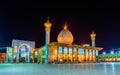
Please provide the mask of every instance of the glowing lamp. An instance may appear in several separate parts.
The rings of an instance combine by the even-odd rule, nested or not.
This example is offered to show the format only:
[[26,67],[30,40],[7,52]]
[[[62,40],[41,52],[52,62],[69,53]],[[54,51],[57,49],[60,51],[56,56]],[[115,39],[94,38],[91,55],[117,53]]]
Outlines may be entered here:
[[34,49],[35,48],[31,48],[30,52],[33,53]]
[[104,56],[106,53],[107,52],[103,52]]
[[17,46],[14,46],[14,52],[17,52]]
[[39,53],[35,52],[35,56],[39,55],[37,54]]
[[114,54],[113,50],[112,52],[111,50],[111,54]]
[[12,55],[12,50],[9,50],[8,53],[8,55]]

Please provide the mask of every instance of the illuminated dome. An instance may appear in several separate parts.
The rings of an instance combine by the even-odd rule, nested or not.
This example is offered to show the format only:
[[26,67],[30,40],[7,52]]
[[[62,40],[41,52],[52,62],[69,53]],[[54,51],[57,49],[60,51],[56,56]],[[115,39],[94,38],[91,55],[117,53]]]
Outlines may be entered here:
[[73,40],[73,35],[72,34],[67,28],[66,23],[64,27],[64,28],[59,34],[57,38],[58,43],[59,43],[72,44]]

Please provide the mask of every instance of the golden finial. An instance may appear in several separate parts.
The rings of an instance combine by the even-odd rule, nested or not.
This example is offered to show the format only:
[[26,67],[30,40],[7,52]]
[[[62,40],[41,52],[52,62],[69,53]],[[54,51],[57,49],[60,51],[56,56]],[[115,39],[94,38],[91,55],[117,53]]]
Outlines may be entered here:
[[95,39],[96,34],[94,32],[93,30],[91,35],[90,33],[91,39]]
[[67,24],[65,22],[64,29],[67,29]]
[[49,21],[49,17],[47,17],[47,22],[44,23],[45,29],[49,31],[50,30],[52,25]]
[[49,17],[47,17],[47,21],[49,24]]

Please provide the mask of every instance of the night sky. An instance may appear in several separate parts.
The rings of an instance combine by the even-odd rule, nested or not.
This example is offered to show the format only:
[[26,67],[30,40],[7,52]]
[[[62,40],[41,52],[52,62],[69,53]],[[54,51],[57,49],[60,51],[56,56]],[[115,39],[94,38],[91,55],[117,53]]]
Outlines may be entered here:
[[105,48],[103,49],[119,48],[120,46],[120,26],[119,28],[120,22],[120,9],[116,1],[116,4],[112,2],[99,2],[95,1],[91,2],[74,2],[68,1],[70,2],[64,1],[48,2],[44,2],[26,1],[22,1],[18,2],[17,0],[16,1],[12,1],[6,2],[1,3],[0,8],[0,47],[12,46],[11,45],[12,39],[28,40],[37,42],[36,43],[36,47],[39,47],[45,44],[44,39],[45,41],[45,33],[44,26],[44,22],[46,22],[48,15],[50,18],[50,22],[52,23],[51,34],[51,42],[57,41],[57,36],[62,29],[63,29],[63,25],[67,22],[68,28],[73,34],[74,38],[74,44],[78,44],[91,43],[90,35],[89,34],[93,31],[97,34],[96,39],[96,46],[101,47]]

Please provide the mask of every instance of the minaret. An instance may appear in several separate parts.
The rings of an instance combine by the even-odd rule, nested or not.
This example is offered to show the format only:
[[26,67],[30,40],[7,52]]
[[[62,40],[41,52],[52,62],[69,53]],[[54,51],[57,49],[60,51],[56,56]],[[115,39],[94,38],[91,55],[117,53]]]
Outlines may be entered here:
[[95,39],[96,35],[93,31],[92,34],[90,34],[91,39],[92,43],[92,47],[95,47]]
[[48,63],[48,58],[49,50],[49,46],[48,46],[50,42],[50,32],[52,24],[49,22],[49,16],[47,22],[44,23],[45,29],[45,33],[46,31],[45,36],[45,43],[46,55],[46,63]]

